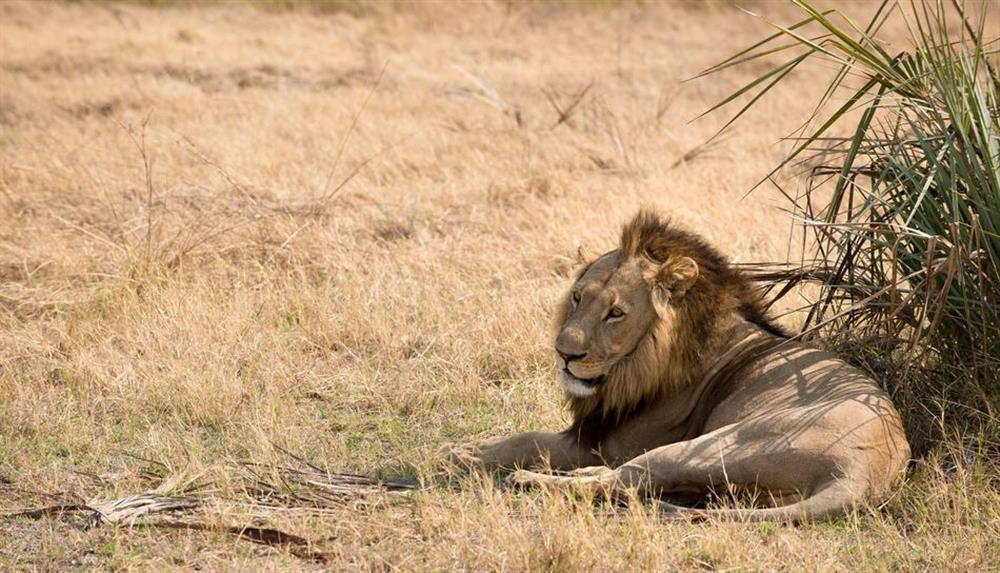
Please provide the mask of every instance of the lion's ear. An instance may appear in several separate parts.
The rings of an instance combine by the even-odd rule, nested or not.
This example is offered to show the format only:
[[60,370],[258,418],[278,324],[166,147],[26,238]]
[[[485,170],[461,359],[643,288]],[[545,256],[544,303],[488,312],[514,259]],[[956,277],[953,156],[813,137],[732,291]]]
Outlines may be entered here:
[[663,315],[668,305],[681,299],[696,281],[699,275],[699,268],[696,262],[688,256],[670,258],[656,269],[652,281],[651,287],[653,304],[658,314]]
[[577,250],[576,257],[575,261],[577,266],[588,266],[596,260],[598,256],[588,251],[585,251],[582,245],[579,245]]
[[584,249],[582,245],[578,247],[574,263],[574,267],[577,273],[582,273],[594,262],[600,257],[598,255]]

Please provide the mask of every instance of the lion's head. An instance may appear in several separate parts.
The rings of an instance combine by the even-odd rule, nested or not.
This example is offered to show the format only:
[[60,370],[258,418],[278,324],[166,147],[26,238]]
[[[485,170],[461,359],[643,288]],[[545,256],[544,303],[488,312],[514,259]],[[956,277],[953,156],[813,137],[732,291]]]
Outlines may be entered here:
[[625,225],[618,248],[584,264],[557,314],[558,333],[555,343],[559,366],[558,381],[566,392],[577,420],[598,411],[603,415],[627,412],[642,402],[701,375],[702,349],[706,347],[721,317],[737,313],[772,330],[764,317],[759,294],[719,253],[694,234],[678,229],[653,213],[643,210]]

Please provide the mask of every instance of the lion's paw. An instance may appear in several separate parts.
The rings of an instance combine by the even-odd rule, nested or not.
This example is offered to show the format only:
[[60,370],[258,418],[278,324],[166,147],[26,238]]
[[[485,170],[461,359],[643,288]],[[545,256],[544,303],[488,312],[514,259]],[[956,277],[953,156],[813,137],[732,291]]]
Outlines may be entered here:
[[508,486],[522,487],[523,488],[534,486],[540,486],[550,484],[551,480],[554,476],[543,474],[521,469],[523,470],[517,470],[510,474],[505,480]]
[[518,470],[508,476],[507,481],[508,485],[520,487],[551,487],[565,489],[571,489],[578,488],[588,490],[600,491],[609,486],[614,485],[616,478],[615,471],[605,466],[594,466],[574,470],[564,475],[556,475],[541,473],[525,470]]
[[590,466],[570,471],[568,475],[572,477],[606,477],[614,473],[614,470],[606,466]]
[[447,470],[470,470],[481,469],[485,466],[482,455],[482,449],[479,443],[466,443],[464,444],[446,444],[439,450],[438,459],[441,460],[441,466]]

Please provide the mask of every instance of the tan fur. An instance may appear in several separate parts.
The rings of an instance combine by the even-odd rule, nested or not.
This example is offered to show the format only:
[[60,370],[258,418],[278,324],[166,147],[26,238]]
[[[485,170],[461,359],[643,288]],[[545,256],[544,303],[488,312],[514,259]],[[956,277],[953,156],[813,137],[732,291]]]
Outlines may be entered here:
[[604,418],[628,413],[644,400],[653,400],[672,389],[688,384],[695,373],[684,356],[688,353],[683,346],[676,343],[676,333],[668,326],[672,322],[669,318],[658,325],[653,333],[646,336],[631,359],[617,365],[611,370],[605,391],[592,397],[579,399],[569,396],[569,406],[576,420],[582,420],[599,410]]
[[[831,517],[884,496],[907,463],[909,450],[898,415],[889,398],[870,378],[832,355],[787,339],[767,320],[758,291],[715,250],[693,234],[677,229],[651,212],[641,211],[623,230],[619,248],[585,264],[557,311],[560,376],[574,423],[562,433],[531,432],[454,449],[453,459],[489,467],[539,467],[572,471],[568,477],[520,470],[510,477],[515,483],[587,488],[607,495],[621,495],[630,487],[647,496],[702,497],[721,490],[753,491],[768,508],[707,512],[760,520],[796,520]],[[693,511],[665,503],[664,507],[683,516]]]

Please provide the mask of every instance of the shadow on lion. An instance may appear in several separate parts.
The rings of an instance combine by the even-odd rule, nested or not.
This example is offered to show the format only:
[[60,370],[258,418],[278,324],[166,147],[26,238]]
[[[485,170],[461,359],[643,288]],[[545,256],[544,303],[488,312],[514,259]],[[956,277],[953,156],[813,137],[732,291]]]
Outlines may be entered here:
[[574,420],[563,432],[527,432],[451,448],[448,459],[464,467],[516,470],[507,479],[512,484],[590,492],[615,499],[626,499],[630,491],[658,500],[705,500],[718,491],[749,492],[757,503],[745,509],[694,509],[660,501],[662,509],[681,517],[729,516],[750,521],[795,522],[833,518],[884,499],[907,465],[910,451],[899,416],[888,395],[872,379],[834,355],[789,338],[767,316],[760,291],[699,236],[676,228],[651,211],[643,210],[624,226],[618,248],[592,259],[581,257],[579,272],[556,314],[559,380]]

